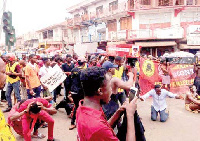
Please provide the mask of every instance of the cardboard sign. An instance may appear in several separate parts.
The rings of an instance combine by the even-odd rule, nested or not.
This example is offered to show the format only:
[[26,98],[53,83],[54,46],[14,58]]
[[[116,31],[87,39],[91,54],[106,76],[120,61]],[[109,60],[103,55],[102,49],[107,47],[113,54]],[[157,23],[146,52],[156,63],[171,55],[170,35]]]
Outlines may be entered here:
[[65,80],[67,76],[66,75],[61,69],[58,65],[55,65],[52,70],[54,70],[50,72],[45,75],[40,79],[42,84],[47,87],[50,92],[51,92],[57,87]]

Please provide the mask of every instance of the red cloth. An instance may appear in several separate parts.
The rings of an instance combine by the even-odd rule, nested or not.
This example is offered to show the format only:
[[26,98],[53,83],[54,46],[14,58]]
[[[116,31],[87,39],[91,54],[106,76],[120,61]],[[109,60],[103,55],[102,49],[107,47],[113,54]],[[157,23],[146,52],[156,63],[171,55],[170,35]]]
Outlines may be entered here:
[[[53,134],[54,120],[52,118],[46,111],[42,110],[37,114],[28,114],[30,113],[25,114],[22,116],[22,120],[23,134],[25,141],[31,141],[31,131],[32,131],[35,124],[38,118],[39,119],[43,121],[48,123],[48,139],[53,139]],[[27,107],[29,103],[34,102],[40,102],[42,103],[44,107],[48,108],[52,107],[51,106],[47,100],[40,98],[32,98],[34,99],[29,99],[25,101],[25,102],[21,104],[19,110],[18,108],[18,112],[20,112],[24,111]]]
[[115,134],[113,130],[108,123],[105,118],[105,116],[102,109],[101,110],[97,110],[87,107],[81,105],[81,101],[77,110],[77,126],[78,136],[78,140],[83,141],[118,141],[118,139]]
[[8,123],[12,128],[13,126],[13,128],[17,134],[21,135],[22,136],[23,136],[22,121],[22,119],[20,118],[14,121],[12,121],[11,122],[10,117],[16,113],[18,113],[17,109],[18,110],[19,103],[18,103],[16,104],[15,104],[13,108],[11,110],[8,115]]

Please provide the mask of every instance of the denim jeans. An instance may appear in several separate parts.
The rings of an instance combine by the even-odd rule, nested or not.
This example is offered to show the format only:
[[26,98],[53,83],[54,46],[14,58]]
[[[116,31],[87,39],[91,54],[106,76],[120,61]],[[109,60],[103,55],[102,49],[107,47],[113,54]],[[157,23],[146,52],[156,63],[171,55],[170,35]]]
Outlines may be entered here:
[[12,84],[8,82],[8,84],[6,92],[6,98],[8,102],[8,107],[12,107],[11,92],[12,94],[12,92],[14,88],[14,93],[18,103],[19,102],[21,101],[20,92],[20,81],[16,81],[18,82],[12,83]]
[[30,93],[30,89],[27,89],[28,99],[30,99],[40,97],[41,90],[41,86],[34,88],[33,89],[33,90],[36,95],[34,96],[33,97]]
[[169,114],[168,116],[168,113],[165,113],[165,110],[167,109],[165,109],[161,111],[156,111],[152,105],[151,108],[151,119],[152,121],[156,121],[158,114],[159,112],[160,116],[160,120],[161,122],[165,122],[168,118]]

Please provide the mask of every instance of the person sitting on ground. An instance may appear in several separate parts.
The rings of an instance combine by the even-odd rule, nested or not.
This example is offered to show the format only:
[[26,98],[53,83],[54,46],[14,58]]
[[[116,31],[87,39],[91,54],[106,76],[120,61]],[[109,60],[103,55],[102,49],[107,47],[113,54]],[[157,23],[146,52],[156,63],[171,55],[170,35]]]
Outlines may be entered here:
[[197,96],[199,95],[196,93],[196,88],[193,84],[193,86],[189,86],[190,92],[186,94],[185,103],[185,109],[191,112],[196,113],[200,113],[200,100]]
[[77,111],[77,122],[78,140],[86,141],[117,141],[119,140],[116,136],[112,128],[117,122],[120,118],[122,113],[126,110],[127,118],[127,132],[126,136],[127,136],[126,140],[129,141],[134,141],[136,140],[135,133],[134,118],[134,114],[136,109],[136,98],[129,103],[127,100],[123,105],[123,108],[119,108],[110,120],[108,122],[106,119],[102,109],[102,104],[106,104],[109,102],[111,94],[112,94],[111,83],[111,76],[107,74],[106,70],[104,68],[98,67],[92,67],[90,68],[86,68],[88,69],[82,71],[81,74],[80,78],[84,92],[84,97],[83,101],[80,101],[78,110]]
[[146,99],[151,96],[153,97],[153,103],[151,107],[151,119],[152,121],[156,121],[157,120],[158,112],[160,115],[160,122],[166,122],[167,118],[168,120],[169,115],[170,114],[165,112],[165,111],[167,107],[166,101],[166,97],[169,96],[171,98],[182,99],[184,98],[180,95],[174,94],[164,89],[161,89],[161,85],[156,85],[155,84],[154,89],[151,90],[144,95],[140,97],[140,98],[143,102],[145,98]]
[[[47,100],[40,98],[34,98],[26,100],[24,103],[23,102],[20,106],[18,110],[19,113],[25,112],[25,113],[22,117],[22,122],[23,134],[25,141],[30,141],[31,139],[31,131],[32,131],[35,124],[38,119],[48,123],[48,141],[54,141],[53,136],[54,121],[50,114],[55,114],[57,113],[56,109],[52,107],[52,106]],[[28,107],[31,102],[30,108],[26,108]]]

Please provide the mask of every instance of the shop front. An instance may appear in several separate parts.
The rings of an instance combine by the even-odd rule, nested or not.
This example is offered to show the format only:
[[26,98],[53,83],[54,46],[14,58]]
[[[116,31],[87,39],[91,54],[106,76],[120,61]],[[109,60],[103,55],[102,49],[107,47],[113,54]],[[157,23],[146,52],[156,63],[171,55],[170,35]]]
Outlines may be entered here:
[[174,52],[176,49],[177,44],[176,43],[175,41],[145,41],[141,42],[135,42],[135,45],[143,47],[141,49],[141,55],[151,55],[155,57],[159,56],[158,57],[163,55],[164,54],[166,50],[170,52]]

